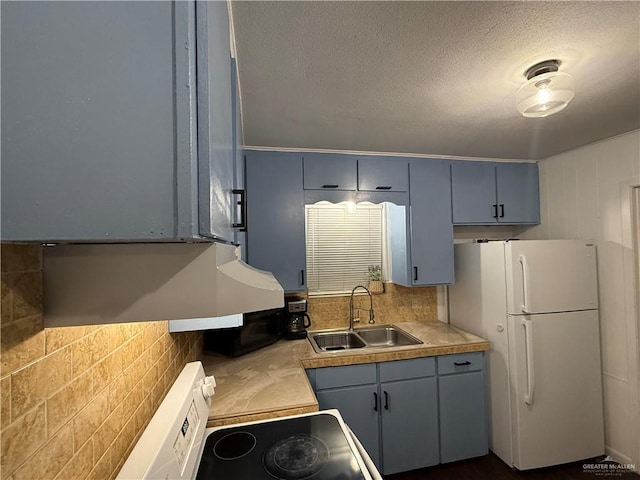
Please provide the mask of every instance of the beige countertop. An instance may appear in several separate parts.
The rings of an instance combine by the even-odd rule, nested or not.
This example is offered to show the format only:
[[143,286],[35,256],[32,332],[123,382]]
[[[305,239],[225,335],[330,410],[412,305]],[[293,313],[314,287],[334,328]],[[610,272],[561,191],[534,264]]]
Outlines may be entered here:
[[206,374],[215,376],[217,385],[207,426],[215,426],[247,421],[253,421],[282,416],[317,411],[318,403],[303,369],[405,359],[429,356],[489,350],[490,344],[486,340],[441,322],[408,322],[395,324],[421,340],[423,344],[399,347],[379,348],[363,348],[352,351],[341,351],[317,354],[307,339],[290,341],[281,340],[273,345],[236,358],[230,358],[220,354],[205,351],[202,360]]

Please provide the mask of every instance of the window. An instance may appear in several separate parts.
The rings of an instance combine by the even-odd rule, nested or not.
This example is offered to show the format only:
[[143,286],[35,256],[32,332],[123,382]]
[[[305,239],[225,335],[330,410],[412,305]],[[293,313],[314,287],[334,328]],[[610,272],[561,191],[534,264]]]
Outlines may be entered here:
[[345,203],[335,204],[321,202],[316,205],[305,205],[307,274],[308,295],[335,295],[349,293],[357,285],[368,285],[368,267],[374,265],[382,265],[383,211],[382,205]]

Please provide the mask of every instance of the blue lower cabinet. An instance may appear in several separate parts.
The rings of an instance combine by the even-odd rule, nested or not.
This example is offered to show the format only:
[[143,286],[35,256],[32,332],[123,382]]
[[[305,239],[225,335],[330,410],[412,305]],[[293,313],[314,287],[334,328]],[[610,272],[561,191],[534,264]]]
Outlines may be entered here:
[[391,474],[439,464],[438,417],[437,391],[436,378],[431,377],[381,383],[382,427],[383,470],[384,474]]
[[488,454],[488,437],[485,394],[485,380],[483,371],[473,372],[447,375],[438,377],[440,412],[440,448],[441,464]]
[[480,352],[464,354],[420,358],[377,363],[313,369],[307,372],[321,409],[337,408],[349,426],[356,434],[380,471],[386,475],[488,454],[488,436],[485,391],[484,354]]
[[338,409],[346,422],[361,442],[377,467],[381,470],[379,434],[379,411],[377,404],[377,384],[338,388],[318,391],[316,394],[320,409]]
[[321,368],[308,372],[321,409],[336,408],[363,444],[380,471],[387,474],[411,470],[437,464],[439,459],[437,393],[437,383],[435,375],[435,361],[432,357],[381,363]]

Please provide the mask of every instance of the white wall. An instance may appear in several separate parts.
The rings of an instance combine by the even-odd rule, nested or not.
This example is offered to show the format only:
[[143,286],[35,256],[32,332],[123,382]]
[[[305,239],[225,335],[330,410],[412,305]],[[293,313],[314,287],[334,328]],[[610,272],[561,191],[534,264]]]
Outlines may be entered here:
[[634,269],[631,186],[640,185],[640,131],[635,131],[551,157],[539,162],[542,224],[523,233],[520,238],[539,239],[583,239],[596,242],[598,249],[599,287],[605,406],[605,431],[608,454],[625,463],[633,463],[640,468],[640,393],[638,388],[640,364],[638,352],[638,317],[636,297],[640,289],[636,281]]

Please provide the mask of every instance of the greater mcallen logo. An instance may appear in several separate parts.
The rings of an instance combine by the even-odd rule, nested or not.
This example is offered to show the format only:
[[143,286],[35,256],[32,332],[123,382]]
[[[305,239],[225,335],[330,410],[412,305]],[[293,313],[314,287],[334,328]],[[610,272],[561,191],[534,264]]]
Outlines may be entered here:
[[583,464],[583,472],[593,474],[597,476],[622,476],[623,473],[633,472],[635,469],[635,464],[621,464],[617,462],[610,456],[606,456],[604,459],[597,463],[587,463]]

